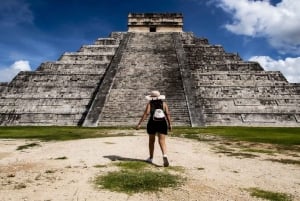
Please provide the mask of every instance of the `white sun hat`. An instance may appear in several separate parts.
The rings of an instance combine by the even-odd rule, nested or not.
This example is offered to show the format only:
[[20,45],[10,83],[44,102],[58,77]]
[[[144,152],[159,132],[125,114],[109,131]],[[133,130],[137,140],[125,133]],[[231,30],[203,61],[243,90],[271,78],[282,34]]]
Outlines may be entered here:
[[161,95],[159,91],[155,90],[156,91],[151,91],[146,97],[147,100],[164,100],[165,99],[165,95]]

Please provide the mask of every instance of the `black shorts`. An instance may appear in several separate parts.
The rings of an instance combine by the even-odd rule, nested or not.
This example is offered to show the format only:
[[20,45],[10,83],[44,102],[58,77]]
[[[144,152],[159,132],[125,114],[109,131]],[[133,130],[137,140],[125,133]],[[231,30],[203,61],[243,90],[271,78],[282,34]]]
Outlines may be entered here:
[[166,120],[162,121],[153,121],[151,118],[148,122],[147,127],[147,133],[150,135],[155,135],[157,133],[163,134],[167,135],[168,133],[168,126]]

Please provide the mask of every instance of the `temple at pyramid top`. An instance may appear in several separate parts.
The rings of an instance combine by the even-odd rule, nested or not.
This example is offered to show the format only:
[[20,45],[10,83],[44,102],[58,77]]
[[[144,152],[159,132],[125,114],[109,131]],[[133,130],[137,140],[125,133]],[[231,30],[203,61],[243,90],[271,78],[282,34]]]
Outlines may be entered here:
[[129,13],[128,18],[128,32],[182,32],[183,22],[183,15],[180,13]]

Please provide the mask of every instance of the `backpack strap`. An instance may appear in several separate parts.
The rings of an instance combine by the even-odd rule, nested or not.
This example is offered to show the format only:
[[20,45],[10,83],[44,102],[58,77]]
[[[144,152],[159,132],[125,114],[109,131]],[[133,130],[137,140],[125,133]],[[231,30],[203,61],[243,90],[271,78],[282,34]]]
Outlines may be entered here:
[[166,114],[166,106],[165,102],[162,101],[162,108],[165,114]]

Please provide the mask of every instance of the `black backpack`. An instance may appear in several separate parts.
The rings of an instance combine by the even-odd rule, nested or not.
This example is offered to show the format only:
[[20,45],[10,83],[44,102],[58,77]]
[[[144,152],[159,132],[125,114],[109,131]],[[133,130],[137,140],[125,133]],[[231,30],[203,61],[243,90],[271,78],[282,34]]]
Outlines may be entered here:
[[155,121],[164,121],[165,119],[165,115],[166,117],[163,106],[163,101],[161,100],[153,100],[150,102],[150,106],[151,116],[154,122]]

